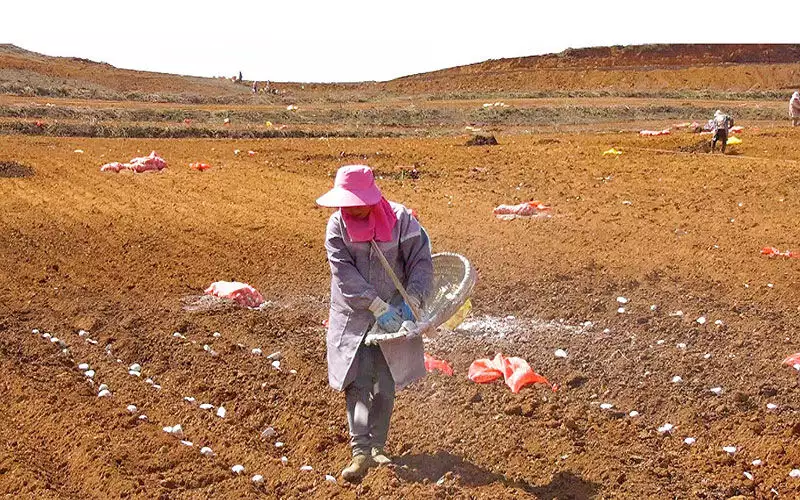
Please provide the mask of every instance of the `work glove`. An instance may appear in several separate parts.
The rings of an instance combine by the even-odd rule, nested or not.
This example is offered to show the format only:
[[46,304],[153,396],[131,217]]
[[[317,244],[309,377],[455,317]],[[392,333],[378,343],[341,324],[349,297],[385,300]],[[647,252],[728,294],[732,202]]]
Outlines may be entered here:
[[390,333],[395,333],[401,328],[403,320],[398,309],[388,304],[378,297],[376,297],[370,305],[369,309],[373,314],[376,319],[378,324],[383,331]]
[[[404,300],[400,306],[400,313],[404,321],[410,321],[414,322],[418,320],[414,318],[411,308],[408,303]],[[414,307],[419,311],[421,302],[415,297],[409,295],[409,299]]]

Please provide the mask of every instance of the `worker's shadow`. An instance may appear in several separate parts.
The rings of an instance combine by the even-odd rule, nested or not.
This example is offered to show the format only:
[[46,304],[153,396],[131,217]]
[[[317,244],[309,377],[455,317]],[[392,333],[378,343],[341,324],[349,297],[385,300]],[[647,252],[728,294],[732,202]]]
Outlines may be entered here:
[[455,484],[467,486],[481,486],[498,483],[508,487],[517,488],[537,498],[545,499],[564,498],[577,500],[594,498],[597,494],[598,485],[568,472],[561,472],[555,475],[549,484],[541,486],[536,486],[524,481],[509,479],[501,474],[492,472],[465,460],[461,457],[445,452],[439,452],[434,455],[428,454],[405,455],[395,459],[395,473],[402,481],[437,483],[448,471],[459,477]]

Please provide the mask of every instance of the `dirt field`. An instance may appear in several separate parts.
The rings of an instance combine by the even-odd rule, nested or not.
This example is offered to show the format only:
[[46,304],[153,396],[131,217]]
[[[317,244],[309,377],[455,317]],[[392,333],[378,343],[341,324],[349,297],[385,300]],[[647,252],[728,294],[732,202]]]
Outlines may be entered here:
[[[0,170],[29,175],[0,177],[0,421],[0,493],[16,497],[70,498],[329,497],[370,497],[703,498],[799,496],[800,482],[788,473],[800,464],[800,392],[796,371],[780,362],[800,348],[794,329],[800,318],[797,261],[759,256],[764,245],[798,250],[799,131],[780,125],[745,123],[744,143],[728,155],[680,154],[700,141],[694,133],[642,139],[634,133],[499,134],[499,147],[465,147],[467,136],[403,139],[138,140],[0,136],[0,161],[22,165]],[[389,444],[398,466],[374,471],[358,486],[326,481],[325,474],[337,476],[349,454],[343,397],[327,388],[323,331],[329,278],[322,242],[328,210],[317,208],[313,200],[330,186],[336,167],[356,161],[375,167],[386,196],[415,208],[431,234],[435,250],[463,252],[476,265],[480,278],[469,323],[429,344],[428,351],[453,363],[455,377],[434,374],[399,395]],[[516,396],[502,384],[476,385],[465,378],[470,361],[499,352],[520,356],[561,388],[529,387]],[[183,302],[222,278],[243,280],[258,288],[272,304],[264,310],[184,311]],[[100,164],[148,153],[155,148],[170,166],[160,174],[100,174]],[[493,206],[531,199],[553,205],[553,219],[500,221],[491,216]],[[85,361],[96,371],[94,389],[75,365]],[[68,356],[58,345],[31,333],[34,328],[67,342]],[[191,448],[161,429],[179,423]],[[197,407],[203,401],[228,409],[224,419]],[[191,161],[207,161],[215,167],[204,174],[187,169]],[[283,353],[280,372],[264,356],[276,350]],[[399,172],[416,164],[421,178],[411,181]],[[625,151],[619,158],[600,155],[612,145]],[[108,384],[113,396],[97,398],[98,383]],[[131,363],[142,364],[142,378],[126,373]],[[656,430],[666,422],[676,426],[670,436]],[[263,440],[259,434],[271,425],[278,434]],[[251,484],[252,474],[264,475],[263,487]],[[565,361],[552,355],[558,347],[570,353]],[[234,463],[246,467],[241,477],[230,473]],[[212,447],[216,457],[201,456],[200,446]],[[255,156],[234,155],[234,149],[256,151]],[[617,296],[630,299],[620,314]]]

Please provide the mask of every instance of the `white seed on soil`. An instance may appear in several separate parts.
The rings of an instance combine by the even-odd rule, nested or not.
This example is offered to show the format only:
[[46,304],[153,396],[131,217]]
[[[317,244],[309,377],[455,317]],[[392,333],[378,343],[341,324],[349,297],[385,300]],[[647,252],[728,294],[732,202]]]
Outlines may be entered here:
[[93,378],[95,374],[95,371],[93,370],[88,370],[84,372],[84,375],[89,378]]
[[634,418],[640,416],[639,412],[634,410],[629,413],[629,417]]
[[132,376],[141,377],[141,372],[137,371],[129,370],[128,373]]
[[666,434],[671,433],[674,428],[674,426],[673,425],[669,423],[665,423],[665,424],[658,428],[657,431],[662,434]]
[[148,384],[153,385],[154,383],[154,381],[150,378],[148,378],[144,381]]
[[707,360],[711,358],[712,356],[712,354],[711,353],[707,353],[702,357]]
[[656,311],[657,309],[657,305],[653,304],[650,306],[650,310],[652,311]]
[[221,336],[220,332],[215,332],[211,335],[215,338],[217,338],[221,337]]
[[127,406],[127,411],[131,413],[135,413],[137,412],[137,408],[136,406],[131,404]]
[[792,469],[789,474],[790,477],[795,478],[800,478],[800,469]]
[[42,334],[42,337],[46,339],[47,339],[51,338],[51,334],[46,332]]
[[231,469],[234,474],[239,474],[243,473],[245,469],[244,466],[237,464],[238,465],[234,465]]
[[276,360],[272,362],[273,369],[274,368],[280,371],[280,366],[281,364],[279,360]]
[[203,410],[209,410],[214,408],[215,407],[211,404],[207,403],[204,403],[199,405],[199,408]]
[[680,349],[685,349],[687,348],[687,344],[683,343],[679,343],[675,346]]
[[88,335],[88,332],[82,329],[78,331],[78,335],[81,337]]
[[283,465],[287,465],[288,463],[288,458],[286,456],[282,456],[281,459],[281,461]]
[[220,406],[217,410],[216,415],[221,418],[224,418],[226,414],[226,410],[224,407]]
[[656,344],[659,345],[663,345],[665,342],[665,340],[661,339],[660,339],[656,341]]
[[50,339],[51,343],[57,343],[61,340],[56,337],[51,337]]
[[669,314],[670,316],[675,317],[682,317],[684,313],[683,312],[682,310],[678,310],[674,312]]
[[185,446],[192,447],[193,447],[193,443],[191,441],[185,440],[181,440],[181,444]]
[[136,363],[134,363],[129,367],[129,371],[140,372],[141,372],[142,368],[140,364]]
[[325,479],[327,481],[331,482],[336,483],[337,481],[335,477],[329,474],[326,474]]
[[683,380],[679,375],[678,377],[677,375],[673,377],[671,381],[673,382],[671,383],[682,383],[683,381]]
[[605,410],[609,410],[613,408],[613,404],[607,403],[604,403],[600,404],[600,409]]
[[210,447],[203,447],[202,449],[201,447],[200,453],[205,456],[212,457],[216,455]]
[[32,329],[32,334],[37,335],[41,332],[37,329]]
[[153,384],[153,388],[157,390],[159,390],[163,387],[161,385],[157,384]]
[[256,474],[251,479],[252,482],[256,484],[260,484],[263,483],[264,479],[262,475]]
[[556,349],[554,353],[555,357],[558,358],[567,358],[568,355],[566,351],[562,349]]
[[292,369],[288,372],[291,374],[297,374],[297,370],[293,369]]
[[251,352],[255,355],[262,355],[262,350],[259,348],[253,348]]
[[186,339],[186,337],[180,333],[178,332],[174,332],[173,335],[173,337],[177,338]]
[[706,318],[703,316],[700,317],[696,319],[696,321],[698,324],[702,324],[701,325],[706,323]]
[[278,360],[282,359],[282,353],[279,351],[277,351],[267,356],[268,359],[273,360]]
[[616,299],[617,302],[621,304],[625,304],[629,302],[629,298],[628,300],[627,298],[622,296],[618,296]]
[[101,391],[109,389],[110,388],[106,385],[108,384],[102,384],[98,387],[98,391]]
[[86,363],[82,363],[78,365],[79,370],[84,371],[88,370],[89,369],[89,365]]
[[313,469],[313,467],[308,465],[304,465],[300,467],[301,472],[302,471],[312,471]]
[[752,465],[757,467],[762,465],[763,464],[762,460],[758,459],[756,459],[752,461]]
[[184,401],[189,402],[187,403],[192,403],[192,405],[196,401],[194,397],[184,397]]
[[724,324],[722,320],[717,320],[713,323],[717,326],[722,326]]
[[626,312],[624,307],[619,307],[617,311],[617,312],[621,314]]
[[275,447],[277,448],[281,448],[284,447],[284,443],[279,441],[275,443]]
[[766,407],[767,407],[768,410],[776,410],[778,407],[778,405],[773,403],[767,403]]
[[111,392],[108,390],[107,389],[99,391],[98,396],[99,397],[106,397],[111,396]]
[[211,352],[212,349],[211,348],[209,345],[205,344],[203,347],[204,350],[208,352]]
[[98,341],[91,339],[87,339],[86,341],[91,344],[93,345],[97,345],[98,343]]
[[748,480],[752,481],[754,477],[752,473],[746,471],[742,473]]
[[139,420],[146,421],[148,420],[148,417],[144,414],[143,414],[138,417]]
[[260,436],[262,439],[266,439],[276,435],[276,432],[273,427],[268,427],[263,431],[261,432]]
[[714,393],[716,395],[720,395],[723,393],[723,389],[720,387],[715,387],[710,389],[710,392]]
[[722,448],[723,450],[724,451],[730,455],[732,455],[736,453],[737,449],[735,446],[727,446]]
[[770,283],[769,284],[768,282],[767,287],[772,288],[774,287],[774,284]]
[[688,437],[683,440],[685,445],[690,446],[694,445],[696,441],[696,439],[692,437]]
[[174,436],[181,437],[183,434],[182,428],[180,424],[178,424],[174,426],[169,426],[163,427],[163,431]]

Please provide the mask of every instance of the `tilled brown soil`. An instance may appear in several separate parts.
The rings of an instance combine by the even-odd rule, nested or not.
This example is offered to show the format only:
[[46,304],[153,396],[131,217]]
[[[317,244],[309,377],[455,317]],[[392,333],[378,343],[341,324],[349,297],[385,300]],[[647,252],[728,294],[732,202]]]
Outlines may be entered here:
[[[126,140],[0,136],[0,162],[18,162],[34,169],[31,178],[0,178],[0,433],[0,492],[15,497],[73,498],[322,497],[369,497],[704,498],[798,496],[800,481],[788,475],[800,462],[797,372],[780,361],[800,349],[794,330],[800,316],[796,259],[772,260],[758,254],[763,245],[798,250],[796,222],[800,130],[765,126],[745,132],[730,156],[680,153],[699,139],[691,133],[643,139],[634,133],[498,135],[498,146],[465,147],[467,136],[433,139]],[[470,328],[444,334],[428,345],[429,352],[453,363],[455,377],[434,374],[399,395],[389,442],[398,466],[373,471],[360,485],[332,484],[324,474],[338,475],[349,454],[342,396],[327,388],[323,329],[329,276],[322,243],[328,210],[316,207],[313,199],[328,188],[338,165],[364,161],[377,169],[386,196],[416,208],[438,251],[459,251],[475,263],[480,276]],[[520,356],[561,388],[528,387],[515,396],[502,383],[480,386],[465,379],[470,361],[499,352]],[[183,300],[219,279],[247,281],[272,303],[265,310],[184,311]],[[101,174],[100,164],[149,153],[153,148],[167,159],[170,168],[159,174]],[[550,220],[497,221],[490,212],[495,205],[534,199],[553,205]],[[180,422],[191,448],[161,430]],[[203,401],[227,408],[225,419],[197,407]],[[214,166],[204,174],[187,169],[190,161],[206,161]],[[86,362],[96,371],[92,387],[76,365]],[[69,349],[32,333],[32,328],[58,336]],[[407,164],[417,166],[419,180],[397,175]],[[265,356],[276,350],[284,354],[279,372]],[[625,151],[619,158],[600,155],[612,145]],[[126,373],[131,363],[142,364],[142,378]],[[113,395],[98,399],[98,384],[106,383]],[[670,436],[656,430],[666,422],[676,426]],[[235,463],[246,467],[241,477],[230,472]],[[260,487],[249,481],[255,473],[266,478]],[[256,151],[255,156],[233,155],[234,149]],[[201,446],[210,446],[217,456],[200,455]],[[568,352],[566,360],[552,355],[557,347]],[[629,299],[620,314],[617,296]],[[259,437],[271,425],[276,436]]]

